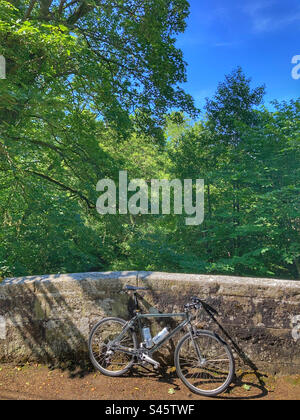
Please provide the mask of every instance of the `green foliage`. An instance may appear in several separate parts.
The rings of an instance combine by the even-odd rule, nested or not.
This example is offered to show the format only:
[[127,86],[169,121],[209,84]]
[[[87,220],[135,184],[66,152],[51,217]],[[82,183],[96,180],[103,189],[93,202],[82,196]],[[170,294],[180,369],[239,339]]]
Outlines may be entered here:
[[[104,270],[148,270],[230,274],[300,278],[300,164],[300,100],[273,104],[273,111],[261,107],[265,87],[251,88],[251,84],[240,68],[228,75],[206,107],[207,114],[196,123],[191,119],[197,114],[190,96],[185,94],[179,87],[186,77],[182,53],[175,47],[176,35],[184,30],[188,7],[187,0],[159,0],[143,2],[133,0],[74,2],[20,0],[9,2],[0,0],[0,53],[7,59],[7,79],[0,82],[0,278],[5,276]],[[105,177],[118,181],[119,170],[128,170],[129,178],[158,179],[205,179],[205,222],[199,227],[186,226],[184,216],[100,216],[96,211],[96,182]]]
[[252,90],[250,86],[251,79],[247,79],[240,67],[225,77],[225,81],[219,84],[217,91],[213,99],[207,100],[206,107],[208,119],[208,124],[214,134],[219,136],[218,138],[227,143],[235,145],[240,141],[240,130],[244,125],[251,127],[257,123],[257,119],[256,114],[253,108],[261,104],[265,91],[265,86],[258,87]]
[[[185,66],[181,51],[175,47],[176,35],[184,30],[188,9],[187,0],[162,0],[154,2],[141,2],[131,0],[75,2],[21,0],[9,2],[0,0],[0,52],[6,59],[8,79],[0,81],[0,219],[1,224],[0,275],[15,275],[52,272],[95,270],[106,268],[121,252],[122,244],[131,232],[131,220],[108,220],[100,217],[95,210],[97,180],[106,177],[116,179],[119,170],[128,168],[132,174],[144,176],[151,167],[150,178],[154,173],[153,160],[157,159],[164,142],[163,128],[167,111],[174,106],[193,114],[197,112],[190,97],[179,86],[185,79]],[[131,162],[125,156],[134,152],[134,144],[140,152],[134,154]],[[137,135],[148,139],[150,146],[143,140],[137,141]],[[143,152],[149,161],[144,163]]]
[[[206,214],[204,224],[197,229],[188,229],[180,223],[172,240],[178,247],[184,245],[184,252],[180,258],[184,271],[199,272],[229,273],[242,275],[273,276],[288,278],[299,278],[300,244],[299,236],[300,224],[300,135],[299,100],[288,103],[274,103],[275,112],[262,108],[258,110],[254,107],[259,101],[253,102],[244,115],[242,106],[237,107],[234,96],[231,105],[223,84],[221,83],[214,101],[214,110],[219,110],[220,119],[216,120],[216,112],[211,111],[211,100],[206,122],[198,124],[184,133],[179,140],[170,144],[170,155],[172,159],[174,175],[180,178],[201,177],[206,180]],[[240,101],[249,104],[250,81],[239,70],[226,79],[226,86],[233,85],[240,94]],[[232,133],[233,127],[239,141],[228,141]]]

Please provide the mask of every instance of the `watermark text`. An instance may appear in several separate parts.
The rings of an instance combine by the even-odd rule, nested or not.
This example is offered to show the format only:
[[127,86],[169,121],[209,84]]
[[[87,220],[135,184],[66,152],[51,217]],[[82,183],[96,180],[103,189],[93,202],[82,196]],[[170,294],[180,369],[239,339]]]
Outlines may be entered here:
[[6,61],[4,56],[0,55],[0,79],[6,79]]
[[296,80],[300,79],[300,55],[295,55],[292,59],[292,64],[296,64],[295,65],[292,70],[292,77],[295,81]]
[[104,215],[128,214],[135,215],[157,215],[161,214],[168,215],[172,213],[178,215],[186,215],[185,223],[189,226],[197,226],[203,223],[204,219],[204,179],[198,179],[194,182],[190,179],[186,179],[183,183],[178,179],[170,181],[153,179],[149,182],[142,179],[135,179],[129,182],[127,171],[119,171],[119,179],[118,188],[113,180],[109,179],[103,179],[98,182],[96,190],[103,193],[97,200],[96,207],[99,214]]
[[300,315],[297,315],[292,318],[292,324],[293,328],[292,331],[292,336],[295,342],[297,342],[300,338]]

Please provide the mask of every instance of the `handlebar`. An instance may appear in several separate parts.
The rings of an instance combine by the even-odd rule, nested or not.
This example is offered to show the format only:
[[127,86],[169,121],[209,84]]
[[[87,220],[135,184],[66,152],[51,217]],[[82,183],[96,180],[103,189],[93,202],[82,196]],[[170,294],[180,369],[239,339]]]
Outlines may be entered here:
[[186,311],[187,310],[200,309],[200,308],[202,304],[202,300],[197,297],[191,297],[191,303],[187,303],[184,307]]
[[191,302],[193,303],[189,303],[184,306],[185,310],[187,311],[195,309],[196,310],[200,309],[202,307],[208,315],[214,319],[214,315],[219,315],[217,310],[215,309],[210,305],[203,301],[197,297],[191,297]]

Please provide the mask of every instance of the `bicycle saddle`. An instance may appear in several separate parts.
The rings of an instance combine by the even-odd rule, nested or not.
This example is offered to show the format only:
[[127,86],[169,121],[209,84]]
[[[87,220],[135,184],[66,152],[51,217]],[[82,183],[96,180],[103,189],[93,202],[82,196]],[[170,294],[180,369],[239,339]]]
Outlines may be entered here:
[[145,290],[149,290],[148,288],[140,287],[133,286],[129,285],[126,285],[125,288],[126,290],[131,291]]

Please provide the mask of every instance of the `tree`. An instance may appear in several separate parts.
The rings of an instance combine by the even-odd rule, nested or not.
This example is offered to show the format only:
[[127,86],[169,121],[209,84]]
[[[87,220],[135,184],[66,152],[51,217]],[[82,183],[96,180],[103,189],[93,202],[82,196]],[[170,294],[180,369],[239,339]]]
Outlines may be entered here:
[[206,186],[205,197],[205,222],[198,228],[189,229],[185,227],[180,218],[177,219],[176,230],[168,235],[169,244],[178,250],[173,262],[183,271],[196,272],[231,273],[241,275],[268,276],[299,279],[300,241],[300,182],[300,142],[300,107],[299,100],[288,103],[273,103],[274,112],[263,108],[254,111],[256,123],[251,126],[244,124],[239,126],[239,142],[235,145],[223,143],[224,133],[215,131],[209,123],[197,123],[194,127],[186,129],[179,139],[170,145],[170,156],[172,160],[174,175],[181,178],[196,177],[204,177]]
[[20,0],[11,2],[1,1],[2,26],[1,31],[1,47],[8,64],[7,72],[9,80],[13,79],[21,85],[43,87],[43,83],[52,85],[57,81],[61,86],[61,91],[72,89],[83,96],[87,104],[99,114],[110,124],[123,129],[132,122],[128,116],[139,109],[136,119],[144,129],[161,127],[164,115],[171,107],[177,107],[189,112],[195,112],[191,97],[183,92],[177,85],[186,79],[185,66],[181,51],[175,47],[176,34],[185,30],[185,20],[188,14],[188,4],[186,0],[155,0],[143,2],[129,0],[103,1],[57,1],[53,0],[31,1]]
[[227,144],[237,145],[240,140],[240,130],[242,126],[253,127],[257,122],[257,116],[254,107],[258,107],[262,102],[265,91],[265,86],[260,86],[254,89],[250,87],[251,79],[247,79],[241,67],[239,67],[231,73],[225,76],[225,81],[220,83],[213,99],[207,99],[205,108],[207,112],[208,124],[211,129],[221,140]]
[[[123,160],[103,146],[112,139],[115,145],[133,138],[135,133],[141,133],[153,143],[164,144],[163,129],[166,115],[173,106],[194,115],[196,111],[192,99],[178,85],[186,79],[185,62],[175,44],[177,34],[184,31],[188,8],[187,0],[165,0],[141,2],[137,0],[96,1],[18,0],[0,1],[0,54],[5,57],[7,66],[7,80],[0,80],[0,180],[2,243],[1,255],[6,272],[22,274],[32,273],[36,265],[41,271],[50,270],[50,264],[39,265],[33,262],[42,261],[40,253],[29,261],[29,252],[22,258],[13,242],[16,235],[28,251],[35,240],[52,261],[52,271],[66,269],[65,254],[58,262],[50,256],[56,239],[52,235],[47,247],[41,246],[45,231],[54,227],[54,213],[61,220],[61,213],[70,216],[64,219],[70,230],[57,236],[66,244],[68,236],[78,243],[83,239],[88,227],[96,225],[93,229],[94,234],[105,231],[102,219],[96,212],[95,205],[97,197],[95,187],[98,180],[106,176],[114,178]],[[95,261],[91,248],[79,261],[90,260],[93,267],[102,267],[103,257],[107,265],[109,257],[102,246]],[[13,269],[13,259],[20,262],[18,269]],[[59,202],[62,208],[55,204],[50,212],[46,207]],[[33,229],[34,219],[38,225]],[[118,242],[115,236],[112,242]]]
[[[185,64],[182,59],[182,52],[175,47],[175,36],[185,28],[185,19],[188,13],[188,4],[185,0],[146,2],[120,0],[116,1],[19,1],[10,2],[1,1],[0,51],[7,61],[7,81],[1,84],[0,97],[0,129],[2,156],[14,174],[20,174],[19,179],[29,176],[38,179],[42,178],[75,195],[89,207],[94,207],[93,196],[66,181],[70,175],[68,169],[65,179],[60,162],[64,161],[64,169],[75,167],[78,160],[83,160],[100,169],[102,155],[95,139],[99,132],[113,132],[121,139],[129,135],[132,130],[138,130],[162,140],[162,131],[165,115],[171,107],[179,107],[191,113],[195,112],[191,97],[183,92],[177,84],[185,80]],[[47,154],[49,166],[55,175],[36,165],[36,154]],[[98,170],[91,171],[93,182],[102,173]],[[73,179],[81,182],[80,175],[76,176],[73,169]]]

